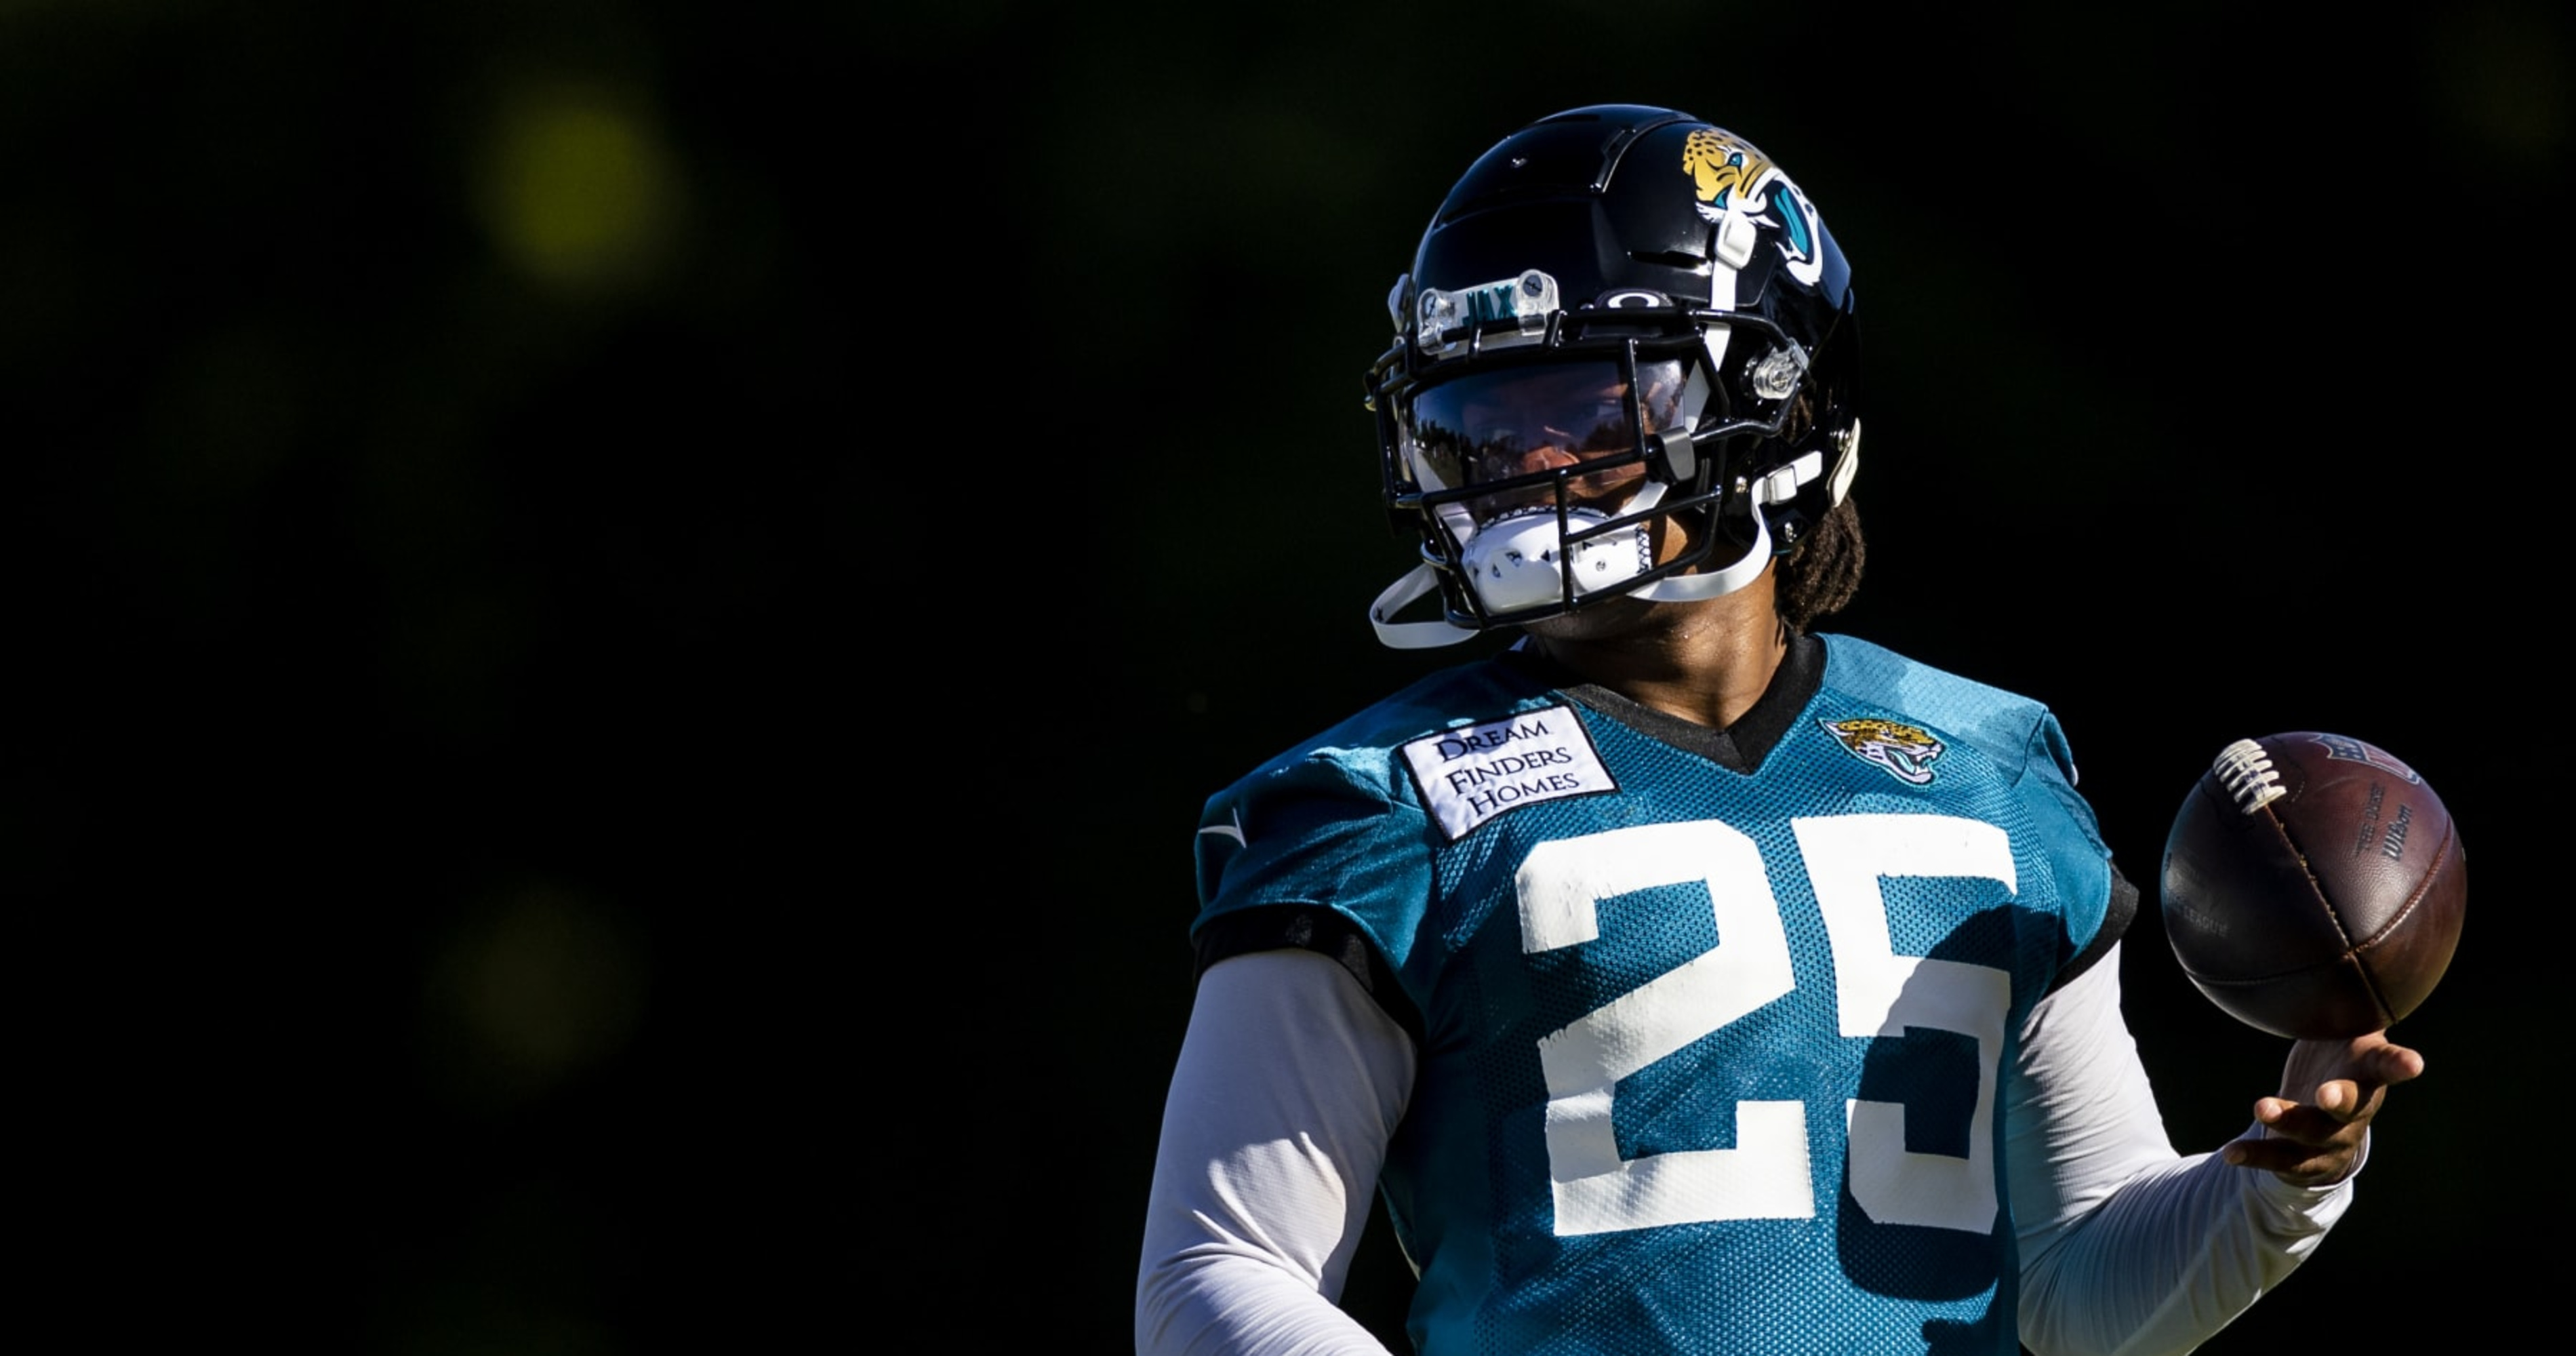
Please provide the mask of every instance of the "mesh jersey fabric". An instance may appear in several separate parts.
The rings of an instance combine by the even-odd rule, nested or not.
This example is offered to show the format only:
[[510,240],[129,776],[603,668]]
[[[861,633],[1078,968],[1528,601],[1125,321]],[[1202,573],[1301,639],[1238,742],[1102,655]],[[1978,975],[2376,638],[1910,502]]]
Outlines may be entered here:
[[[2113,875],[2054,718],[2038,704],[1837,635],[1750,714],[1778,731],[1756,758],[1731,759],[1600,693],[1562,687],[1511,655],[1442,671],[1273,761],[1210,800],[1200,836],[1201,937],[1266,936],[1226,925],[1265,910],[1321,911],[1364,942],[1386,1005],[1417,1034],[1421,1072],[1379,1184],[1421,1282],[1409,1325],[1424,1352],[2014,1352],[2016,1260],[1993,1101],[2022,1019],[2072,959],[2103,941]],[[1291,931],[1245,946],[1302,944]]]

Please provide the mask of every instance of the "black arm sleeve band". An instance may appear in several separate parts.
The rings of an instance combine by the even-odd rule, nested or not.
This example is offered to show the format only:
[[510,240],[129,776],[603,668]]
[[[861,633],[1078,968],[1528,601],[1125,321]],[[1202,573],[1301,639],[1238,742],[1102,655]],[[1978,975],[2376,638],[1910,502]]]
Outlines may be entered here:
[[2054,992],[2091,968],[2120,940],[2134,919],[2139,904],[2139,891],[2120,871],[2114,862],[2110,867],[2110,892],[2102,924],[2090,942],[2063,966],[2051,984],[2050,992]]
[[1201,974],[1221,960],[1253,952],[1288,949],[1312,951],[1332,959],[1352,975],[1375,1002],[1419,1044],[1425,1035],[1422,1017],[1379,951],[1350,919],[1330,909],[1308,905],[1274,905],[1235,910],[1208,920],[1192,936],[1197,973]]

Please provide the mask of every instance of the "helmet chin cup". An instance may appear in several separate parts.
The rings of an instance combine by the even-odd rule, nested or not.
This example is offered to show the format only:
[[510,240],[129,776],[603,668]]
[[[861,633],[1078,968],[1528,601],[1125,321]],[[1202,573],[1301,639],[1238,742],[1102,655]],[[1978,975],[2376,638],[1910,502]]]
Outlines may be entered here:
[[[1498,615],[1561,602],[1569,581],[1576,596],[1616,588],[1652,567],[1650,535],[1641,522],[1566,546],[1554,509],[1538,508],[1486,524],[1466,545],[1462,559],[1483,606]],[[1593,508],[1569,509],[1564,526],[1577,532],[1609,522],[1611,516]]]
[[[1567,548],[1555,508],[1538,505],[1485,523],[1466,536],[1459,558],[1481,605],[1491,613],[1501,614],[1551,608],[1565,600],[1569,583],[1565,563],[1570,557],[1572,596],[1619,591],[1654,566],[1650,519],[1589,537]],[[1400,622],[1393,620],[1403,609],[1438,590],[1439,571],[1427,560],[1390,585],[1372,604],[1370,618],[1381,644],[1398,649],[1432,648],[1461,642],[1476,632],[1448,621]],[[1586,507],[1567,509],[1563,525],[1575,533],[1610,522],[1613,514]],[[1669,487],[1651,480],[1619,511],[1625,515],[1653,510]]]

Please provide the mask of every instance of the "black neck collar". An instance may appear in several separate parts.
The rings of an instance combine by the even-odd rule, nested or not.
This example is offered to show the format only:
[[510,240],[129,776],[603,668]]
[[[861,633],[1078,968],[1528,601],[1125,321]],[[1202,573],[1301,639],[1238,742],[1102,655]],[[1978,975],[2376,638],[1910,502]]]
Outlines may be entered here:
[[1697,754],[1737,772],[1750,774],[1782,739],[1821,686],[1825,656],[1824,643],[1808,634],[1792,633],[1779,666],[1762,696],[1732,725],[1721,731],[1647,707],[1600,684],[1584,681],[1572,671],[1524,645],[1509,650],[1500,658],[1592,711],[1675,748]]

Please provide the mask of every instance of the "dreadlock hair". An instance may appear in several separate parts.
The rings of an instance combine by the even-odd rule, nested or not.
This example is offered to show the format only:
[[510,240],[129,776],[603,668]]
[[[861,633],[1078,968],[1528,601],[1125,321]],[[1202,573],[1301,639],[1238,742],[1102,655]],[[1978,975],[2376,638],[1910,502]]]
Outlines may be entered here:
[[1865,542],[1854,502],[1848,497],[1824,514],[1775,568],[1776,608],[1785,634],[1804,632],[1813,622],[1846,606],[1858,590],[1865,562]]

